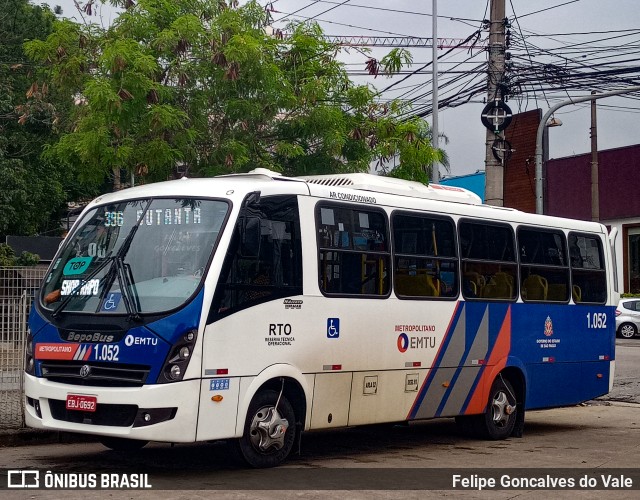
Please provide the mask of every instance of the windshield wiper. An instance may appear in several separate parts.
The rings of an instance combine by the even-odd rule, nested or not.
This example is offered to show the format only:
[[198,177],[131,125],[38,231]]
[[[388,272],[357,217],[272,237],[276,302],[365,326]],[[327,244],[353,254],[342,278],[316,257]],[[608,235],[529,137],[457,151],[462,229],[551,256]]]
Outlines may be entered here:
[[140,307],[139,298],[135,286],[131,269],[129,264],[125,264],[122,259],[116,256],[115,261],[118,279],[122,296],[129,318],[137,321],[140,320]]
[[115,279],[117,277],[122,296],[129,319],[140,320],[140,305],[139,300],[130,266],[124,263],[124,258],[130,247],[134,237],[140,226],[140,221],[144,219],[146,213],[152,201],[148,200],[147,205],[118,250],[113,259],[115,262],[115,271],[111,268],[109,279],[106,283],[100,300],[96,312],[100,310],[100,305],[104,300]]

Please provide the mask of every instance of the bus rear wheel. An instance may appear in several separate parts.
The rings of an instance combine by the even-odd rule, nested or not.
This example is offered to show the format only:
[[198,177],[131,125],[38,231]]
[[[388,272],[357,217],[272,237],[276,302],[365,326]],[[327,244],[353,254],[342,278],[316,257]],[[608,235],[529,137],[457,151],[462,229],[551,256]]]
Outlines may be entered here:
[[102,436],[98,439],[104,446],[112,450],[120,452],[126,452],[135,451],[140,449],[144,447],[148,442],[148,441],[132,439],[127,439],[118,437],[108,436]]
[[475,437],[483,439],[498,440],[505,439],[511,435],[514,429],[517,418],[517,403],[515,393],[512,386],[508,380],[500,375],[493,382],[489,396],[488,404],[485,413],[477,415],[458,417],[457,422],[461,424],[466,432]]
[[249,407],[243,435],[238,442],[239,451],[243,459],[251,466],[257,468],[265,468],[277,466],[284,461],[289,454],[294,444],[296,430],[295,423],[295,414],[291,405],[285,396],[271,390],[264,390],[256,394]]

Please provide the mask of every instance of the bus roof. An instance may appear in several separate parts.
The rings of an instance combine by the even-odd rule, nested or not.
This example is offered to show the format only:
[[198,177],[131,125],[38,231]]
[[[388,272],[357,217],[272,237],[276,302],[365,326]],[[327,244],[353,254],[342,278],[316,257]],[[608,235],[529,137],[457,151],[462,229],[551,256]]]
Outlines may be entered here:
[[[358,198],[368,198],[367,193],[375,200],[375,194],[381,194],[373,204],[405,206],[397,199],[393,202],[393,196],[407,197],[407,209],[418,209],[426,207],[419,200],[428,200],[436,204],[427,203],[430,209],[443,210],[463,216],[483,217],[520,223],[541,224],[590,231],[598,230],[606,233],[606,228],[598,223],[528,213],[509,208],[483,204],[479,196],[463,188],[433,184],[426,186],[417,182],[363,173],[353,173],[290,177],[263,168],[259,168],[246,173],[229,174],[210,178],[187,178],[138,186],[98,197],[86,207],[127,199],[151,197],[183,196],[210,197],[218,193],[238,204],[249,192],[258,191],[267,196],[286,192],[290,194],[307,195],[346,201],[350,200],[349,191],[359,192]],[[437,202],[456,203],[447,209],[442,206],[436,208]],[[284,181],[289,185],[284,188]]]
[[443,201],[474,204],[482,204],[481,198],[474,193],[463,188],[434,184],[425,185],[418,182],[363,173],[354,173],[350,174],[336,174],[298,177],[310,183],[333,187],[343,187],[379,193],[392,194]]

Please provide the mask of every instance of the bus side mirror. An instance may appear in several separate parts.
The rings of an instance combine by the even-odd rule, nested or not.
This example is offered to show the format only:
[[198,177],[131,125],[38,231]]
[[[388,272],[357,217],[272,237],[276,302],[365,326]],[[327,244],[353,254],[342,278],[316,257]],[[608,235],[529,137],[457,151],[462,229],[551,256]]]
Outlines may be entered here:
[[241,226],[241,233],[240,256],[248,258],[257,258],[260,253],[261,231],[261,222],[259,217],[245,217]]

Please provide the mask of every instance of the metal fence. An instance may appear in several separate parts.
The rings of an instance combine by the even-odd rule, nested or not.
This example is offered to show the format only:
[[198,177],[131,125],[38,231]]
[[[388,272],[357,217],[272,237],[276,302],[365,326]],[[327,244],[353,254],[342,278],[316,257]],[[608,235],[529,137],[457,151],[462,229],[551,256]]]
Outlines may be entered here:
[[22,392],[24,353],[26,341],[27,321],[34,294],[46,272],[46,267],[0,267],[0,429],[17,428],[24,426],[24,413]]

